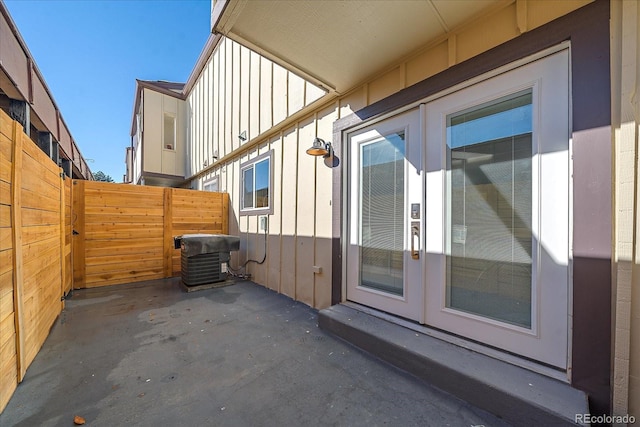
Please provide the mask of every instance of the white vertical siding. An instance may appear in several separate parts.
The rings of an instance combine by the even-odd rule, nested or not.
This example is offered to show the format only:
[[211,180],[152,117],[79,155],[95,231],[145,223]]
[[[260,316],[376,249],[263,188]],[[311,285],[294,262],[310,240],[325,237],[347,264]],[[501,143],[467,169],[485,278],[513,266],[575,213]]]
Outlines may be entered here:
[[240,111],[239,116],[239,133],[246,132],[247,137],[250,137],[249,125],[250,121],[250,108],[251,96],[250,92],[251,78],[251,71],[250,62],[251,54],[249,50],[242,48],[238,43],[237,46],[239,53],[239,81],[240,89],[238,102]]
[[260,67],[261,57],[253,51],[250,51],[249,76],[249,138],[250,140],[256,137],[260,134],[260,80],[261,82]]
[[226,148],[226,154],[232,152],[234,148],[232,138],[231,138],[234,119],[233,114],[233,107],[237,96],[233,91],[233,59],[232,42],[227,39],[225,39],[221,48],[224,47],[224,64],[224,77],[225,75],[224,84],[225,91],[224,100],[224,109],[225,113],[224,118],[224,145]]
[[211,111],[210,106],[212,102],[211,95],[209,97],[211,85],[211,77],[210,72],[211,64],[207,63],[203,73],[204,82],[203,83],[203,116],[204,116],[206,125],[203,126],[203,163],[209,164],[212,159],[210,137],[211,127],[207,124],[211,123]]
[[[270,131],[272,127],[323,96],[325,92],[259,55],[231,40],[223,39],[209,60],[187,98],[187,108],[190,113],[187,136],[189,173],[191,177],[206,168],[207,172],[197,178],[194,188],[202,188],[202,182],[218,175],[220,190],[230,193],[230,233],[241,235],[241,250],[232,256],[232,265],[237,267],[249,259],[261,260],[264,254],[265,236],[259,229],[258,216],[240,216],[240,164],[272,149],[271,164],[273,175],[271,195],[274,213],[269,216],[267,242],[269,255],[263,265],[251,263],[247,268],[257,282],[295,298],[297,292],[304,297],[304,301],[312,305],[314,300],[314,280],[310,267],[313,262],[315,217],[313,213],[315,160],[304,153],[315,136],[315,122],[310,118],[303,127],[305,141],[299,146],[296,127],[281,134],[276,135],[234,158],[226,158],[224,164],[210,166],[213,156],[223,159],[243,144],[255,142],[257,137]],[[296,206],[300,197],[303,203],[312,202],[311,208],[306,209],[304,218],[298,218]],[[299,177],[297,163],[300,153],[304,154],[305,174]],[[303,223],[303,240],[297,241],[297,222]],[[303,246],[306,253],[296,269],[299,248],[295,245]],[[240,141],[239,136],[243,131],[247,131],[247,141]],[[205,161],[210,162],[208,167],[202,166]],[[298,284],[302,275],[305,281]],[[297,192],[304,185],[303,192]]]
[[273,108],[272,117],[273,123],[281,123],[288,115],[288,92],[289,88],[288,81],[288,72],[282,67],[274,63],[272,69],[273,75],[272,102]]
[[260,106],[259,110],[260,118],[259,128],[261,133],[268,131],[273,125],[273,67],[273,63],[261,57],[260,66]]

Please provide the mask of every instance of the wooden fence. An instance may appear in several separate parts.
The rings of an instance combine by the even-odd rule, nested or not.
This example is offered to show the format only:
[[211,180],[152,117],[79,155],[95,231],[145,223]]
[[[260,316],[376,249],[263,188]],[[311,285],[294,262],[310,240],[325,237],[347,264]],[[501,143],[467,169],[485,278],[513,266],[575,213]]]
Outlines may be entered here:
[[5,406],[47,337],[54,322],[64,306],[63,297],[73,289],[110,285],[170,277],[180,273],[180,252],[174,248],[173,236],[194,233],[228,234],[228,194],[65,179],[60,168],[39,149],[23,131],[21,126],[0,110],[0,413]]
[[73,231],[74,285],[75,289],[119,284],[170,277],[180,273],[180,257],[179,250],[174,249],[174,236],[195,233],[228,234],[228,194],[179,189],[73,180]]
[[62,178],[62,170],[37,147],[24,133],[20,124],[11,120],[5,113],[0,111],[0,385],[0,410],[4,407],[47,337],[50,329],[62,309],[61,297],[70,283],[68,264],[71,260],[70,240],[66,237],[65,212],[60,206],[65,206],[71,180]]

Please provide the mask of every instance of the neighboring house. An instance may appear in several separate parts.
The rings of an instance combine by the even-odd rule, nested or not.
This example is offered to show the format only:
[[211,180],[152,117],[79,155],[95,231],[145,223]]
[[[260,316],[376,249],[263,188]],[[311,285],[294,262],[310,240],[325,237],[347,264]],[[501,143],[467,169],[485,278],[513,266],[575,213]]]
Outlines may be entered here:
[[[583,1],[331,2],[256,2],[215,0],[212,5],[212,34],[181,95],[187,105],[185,186],[230,193],[230,233],[242,235],[241,255],[233,260],[236,268],[253,259],[246,267],[256,282],[319,309],[347,300],[441,330],[444,338],[481,344],[475,349],[546,375],[587,393],[593,413],[640,414],[640,297],[636,251],[638,101],[636,91],[639,6],[636,2]],[[328,150],[329,157],[311,157],[308,150],[317,137],[316,151]]]
[[136,80],[136,94],[134,104],[134,111],[131,127],[131,146],[127,148],[125,183],[173,187],[181,186],[185,177],[185,164],[186,146],[185,142],[187,119],[186,105],[182,96],[183,83],[178,83],[162,81],[148,81]]
[[72,136],[50,91],[27,46],[10,16],[4,4],[0,0],[0,108],[12,118],[22,124],[25,133],[57,164],[62,167],[66,176],[79,179],[92,179],[91,171]]

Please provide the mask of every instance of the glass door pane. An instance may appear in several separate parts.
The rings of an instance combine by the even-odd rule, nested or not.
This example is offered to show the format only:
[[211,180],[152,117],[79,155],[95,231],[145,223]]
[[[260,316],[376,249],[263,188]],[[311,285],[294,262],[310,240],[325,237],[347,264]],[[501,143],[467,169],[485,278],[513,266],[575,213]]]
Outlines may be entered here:
[[447,116],[447,210],[446,307],[531,329],[532,323],[532,126],[532,95],[531,90]]
[[346,251],[345,264],[346,298],[350,301],[419,322],[424,323],[424,292],[422,251],[424,247],[423,235],[418,232],[423,229],[424,176],[421,163],[422,149],[420,127],[420,110],[416,108],[350,132],[347,136],[347,211],[345,229]]
[[360,198],[360,222],[360,286],[379,290],[399,296],[403,295],[403,261],[404,252],[405,182],[404,178],[405,142],[404,133],[395,133],[360,146]]

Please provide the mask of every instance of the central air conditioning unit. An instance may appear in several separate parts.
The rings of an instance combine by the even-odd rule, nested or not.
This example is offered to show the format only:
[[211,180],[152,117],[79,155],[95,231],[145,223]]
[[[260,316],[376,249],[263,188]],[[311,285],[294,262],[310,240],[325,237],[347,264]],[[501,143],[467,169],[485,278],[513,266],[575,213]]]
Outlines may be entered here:
[[228,274],[228,265],[230,258],[230,251],[239,251],[240,241],[239,237],[226,235],[202,234],[185,235],[174,237],[175,247],[181,249],[181,276],[183,284],[188,287],[215,283],[225,281]]

